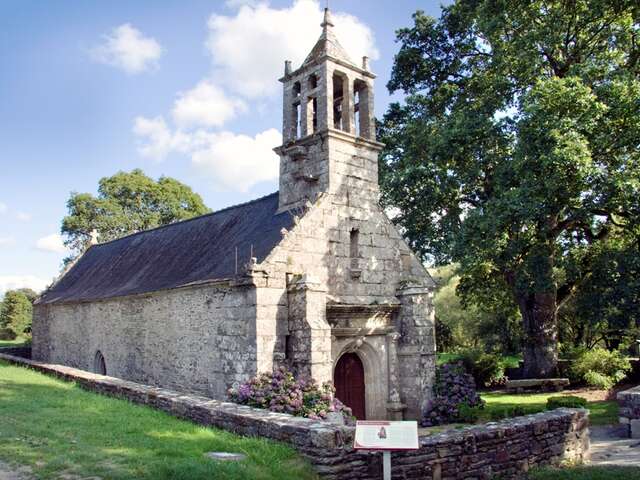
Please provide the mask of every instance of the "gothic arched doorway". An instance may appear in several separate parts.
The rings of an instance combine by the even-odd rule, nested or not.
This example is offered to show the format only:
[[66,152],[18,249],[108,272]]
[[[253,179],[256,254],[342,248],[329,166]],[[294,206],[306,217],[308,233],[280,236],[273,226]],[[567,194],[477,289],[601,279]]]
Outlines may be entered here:
[[336,389],[336,397],[346,405],[352,409],[353,414],[357,419],[362,420],[366,419],[365,400],[365,392],[364,369],[361,359],[354,353],[346,353],[340,357],[336,365],[334,375],[334,382]]

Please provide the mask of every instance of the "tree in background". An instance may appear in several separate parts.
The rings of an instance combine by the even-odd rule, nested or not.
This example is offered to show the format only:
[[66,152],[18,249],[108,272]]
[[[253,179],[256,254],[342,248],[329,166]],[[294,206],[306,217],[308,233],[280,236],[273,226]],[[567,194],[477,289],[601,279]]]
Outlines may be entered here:
[[437,21],[417,11],[412,27],[398,30],[399,49],[388,86],[391,93],[401,89],[406,95],[405,104],[391,104],[381,127],[381,140],[388,145],[381,159],[384,202],[401,210],[397,220],[415,250],[439,263],[460,262],[460,291],[464,301],[484,302],[507,301],[518,308],[522,317],[525,375],[533,377],[553,375],[557,364],[558,311],[593,274],[602,243],[614,238],[627,243],[637,242],[640,230],[640,4],[635,0],[591,0],[510,2],[495,0],[459,0],[443,9]]
[[513,304],[496,301],[492,303],[487,300],[476,303],[466,301],[458,295],[460,277],[457,273],[458,265],[452,264],[430,269],[430,273],[437,284],[434,301],[437,322],[442,323],[450,336],[444,346],[438,337],[438,347],[440,351],[448,352],[469,348],[498,352],[510,355],[519,353],[521,348],[522,332],[518,311]]
[[29,334],[31,330],[33,303],[38,295],[33,290],[27,289],[15,290],[7,291],[0,305],[0,335],[8,339],[24,336]]
[[84,252],[90,243],[92,231],[98,231],[100,241],[109,241],[129,234],[201,215],[210,212],[199,195],[186,185],[170,177],[162,177],[156,181],[147,176],[139,168],[129,172],[120,172],[110,177],[102,178],[99,182],[97,198],[88,193],[72,193],[67,205],[69,214],[63,219],[61,231],[65,238],[65,243],[72,251],[71,257],[66,259],[66,263]]
[[637,341],[640,337],[640,251],[638,243],[629,243],[612,238],[602,244],[592,263],[592,273],[579,290],[574,298],[560,312],[560,338],[564,345],[592,348],[597,345],[604,345],[608,350],[631,347],[631,353],[637,356]]

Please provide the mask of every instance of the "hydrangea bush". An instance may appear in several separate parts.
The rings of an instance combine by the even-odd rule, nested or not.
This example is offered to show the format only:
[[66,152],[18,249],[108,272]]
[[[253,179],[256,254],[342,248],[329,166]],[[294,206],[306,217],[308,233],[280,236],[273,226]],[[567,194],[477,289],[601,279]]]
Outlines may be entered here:
[[235,388],[230,389],[228,393],[232,402],[283,413],[315,419],[326,419],[330,412],[338,412],[349,422],[352,418],[351,409],[347,407],[335,397],[335,390],[331,383],[323,383],[320,387],[314,380],[296,379],[293,374],[284,368],[280,368],[275,373],[264,373],[257,376]]
[[461,415],[461,408],[463,413],[470,408],[480,408],[484,407],[484,402],[477,393],[474,378],[465,371],[462,362],[451,362],[439,366],[436,372],[436,381],[434,387],[434,399],[429,402],[423,418],[422,425],[427,427],[449,423],[465,421],[469,415]]

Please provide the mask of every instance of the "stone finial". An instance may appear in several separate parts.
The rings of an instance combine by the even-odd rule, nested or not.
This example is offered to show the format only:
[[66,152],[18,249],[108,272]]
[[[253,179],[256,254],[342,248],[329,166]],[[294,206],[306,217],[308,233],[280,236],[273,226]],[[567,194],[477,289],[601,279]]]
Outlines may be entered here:
[[97,229],[93,229],[90,233],[90,245],[97,245],[99,242],[99,231],[98,233]]
[[369,71],[369,57],[367,56],[363,56],[362,59],[362,69],[366,71]]
[[284,73],[286,77],[292,73],[292,61],[290,60],[285,60],[285,68]]
[[321,26],[325,32],[329,27],[334,27],[334,22],[333,24],[331,13],[328,7],[324,9],[324,18],[322,24],[321,22]]

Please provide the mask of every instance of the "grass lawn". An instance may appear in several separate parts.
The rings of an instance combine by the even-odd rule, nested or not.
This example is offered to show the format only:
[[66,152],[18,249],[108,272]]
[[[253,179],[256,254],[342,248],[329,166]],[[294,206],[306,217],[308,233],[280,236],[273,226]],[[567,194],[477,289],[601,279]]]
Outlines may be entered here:
[[553,469],[549,468],[532,470],[527,478],[530,480],[630,480],[640,478],[640,468],[632,467],[624,467],[602,466],[600,467],[568,467],[560,469]]
[[5,347],[17,347],[21,346],[27,342],[27,340],[23,338],[18,338],[14,340],[0,340],[0,348]]
[[[287,446],[263,439],[241,437],[224,431],[197,426],[189,422],[176,419],[163,412],[85,391],[71,383],[64,382],[30,370],[0,362],[0,460],[31,467],[35,477],[43,479],[97,476],[107,479],[226,479],[254,479],[303,480],[316,478],[309,465],[302,461],[295,451]],[[202,455],[210,451],[240,452],[248,456],[243,462],[213,462]]]
[[[552,396],[563,395],[559,393],[519,394],[513,394],[495,393],[492,392],[488,393],[482,393],[481,397],[486,401],[486,405],[483,411],[483,419],[489,419],[491,412],[506,407],[514,407],[519,406],[523,408],[526,413],[537,413],[545,410],[547,399]],[[593,402],[588,402],[587,407],[590,412],[590,423],[593,425],[600,425],[613,424],[618,422],[618,406],[616,401],[595,401]]]

